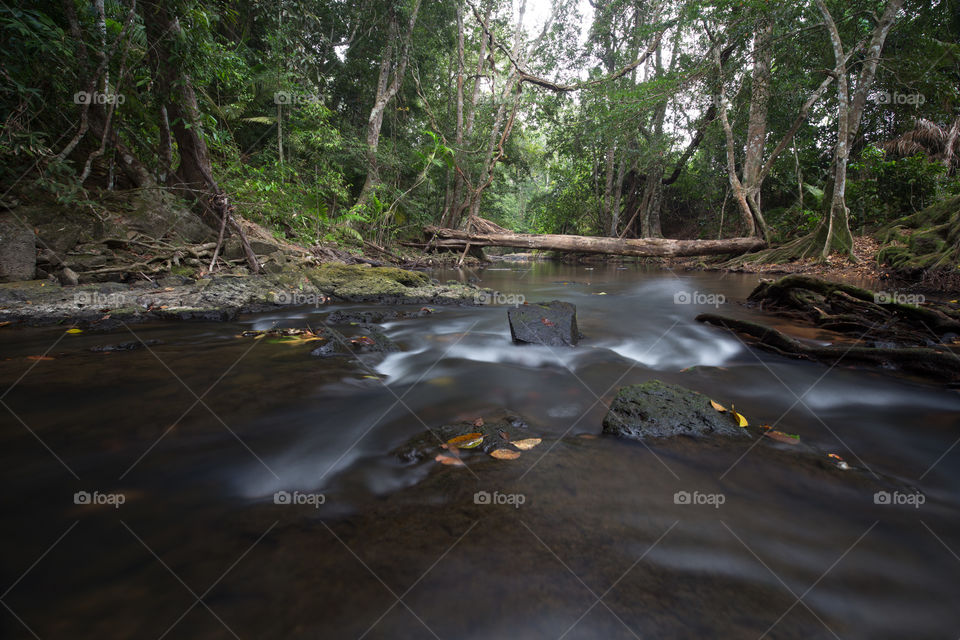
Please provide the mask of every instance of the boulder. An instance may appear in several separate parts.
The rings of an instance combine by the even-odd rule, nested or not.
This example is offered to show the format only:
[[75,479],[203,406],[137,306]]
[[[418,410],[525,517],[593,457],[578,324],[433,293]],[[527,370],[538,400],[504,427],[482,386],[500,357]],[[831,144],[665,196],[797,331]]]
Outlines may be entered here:
[[10,215],[0,216],[0,282],[6,282],[30,280],[34,278],[36,270],[36,238],[34,232]]
[[58,274],[58,278],[61,284],[65,286],[69,285],[73,286],[79,284],[79,277],[70,267],[64,267]]
[[620,388],[603,421],[603,433],[629,439],[641,440],[667,438],[678,436],[696,437],[719,436],[730,438],[748,438],[752,435],[744,428],[738,426],[730,412],[719,412],[711,406],[709,398],[695,391],[656,380]]
[[576,319],[576,308],[573,304],[556,300],[551,302],[526,304],[508,309],[508,319],[510,326],[512,340],[517,343],[526,343],[553,346],[575,346],[580,337]]

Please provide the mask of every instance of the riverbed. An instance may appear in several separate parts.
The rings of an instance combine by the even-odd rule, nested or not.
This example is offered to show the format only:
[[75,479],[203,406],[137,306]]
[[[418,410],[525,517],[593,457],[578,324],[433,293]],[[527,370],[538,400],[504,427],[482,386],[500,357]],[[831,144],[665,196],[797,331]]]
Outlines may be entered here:
[[[704,310],[757,319],[759,313],[740,304],[757,282],[756,275],[676,272],[635,266],[501,263],[482,271],[433,273],[490,288],[479,307],[436,307],[429,315],[387,322],[382,328],[403,351],[344,359],[314,359],[309,345],[237,337],[247,330],[321,326],[330,311],[374,309],[368,305],[323,304],[243,317],[235,323],[147,323],[108,333],[57,328],[0,330],[2,396],[0,435],[5,473],[2,636],[13,638],[958,638],[960,622],[960,394],[889,372],[790,360],[748,348],[733,334],[693,321]],[[600,424],[618,388],[656,379],[697,390],[745,415],[753,425],[771,425],[847,462],[849,471],[795,467],[757,447],[745,449],[684,442],[644,444],[600,436]],[[516,413],[543,442],[514,460],[467,456],[467,465],[405,464],[389,452],[430,427],[489,416],[504,409]],[[558,299],[576,304],[583,339],[575,349],[511,344],[506,315],[508,305]],[[793,328],[804,339],[830,343],[837,337]],[[126,342],[140,348],[98,353],[90,348]]]

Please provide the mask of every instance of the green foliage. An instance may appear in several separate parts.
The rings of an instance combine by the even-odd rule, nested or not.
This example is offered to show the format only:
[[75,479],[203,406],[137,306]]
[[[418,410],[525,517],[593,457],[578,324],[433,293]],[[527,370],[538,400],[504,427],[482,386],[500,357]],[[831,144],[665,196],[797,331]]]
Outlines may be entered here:
[[945,167],[940,162],[932,162],[924,153],[900,159],[888,158],[884,151],[874,146],[868,146],[863,151],[858,160],[850,165],[852,173],[848,188],[848,205],[851,211],[851,224],[857,226],[877,226],[899,217],[922,210],[950,193],[956,193],[959,185],[957,179],[949,180]]

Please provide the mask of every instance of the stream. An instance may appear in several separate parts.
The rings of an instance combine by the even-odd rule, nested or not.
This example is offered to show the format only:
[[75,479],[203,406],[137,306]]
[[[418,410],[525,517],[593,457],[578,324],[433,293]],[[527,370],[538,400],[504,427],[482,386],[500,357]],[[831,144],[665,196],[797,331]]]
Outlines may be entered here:
[[[792,360],[748,348],[734,334],[693,321],[704,310],[758,320],[759,313],[740,304],[757,283],[755,275],[674,272],[635,266],[499,263],[480,272],[434,272],[439,281],[469,277],[497,292],[492,302],[565,300],[576,305],[582,340],[575,349],[511,344],[505,304],[436,308],[432,315],[388,322],[383,329],[404,351],[352,360],[312,358],[311,346],[237,337],[243,330],[321,325],[329,311],[373,309],[371,305],[328,304],[243,317],[239,322],[133,325],[127,332],[70,334],[59,328],[0,330],[0,444],[4,459],[1,637],[9,638],[454,638],[609,639],[624,638],[959,638],[960,628],[960,394],[886,372]],[[766,455],[763,448],[730,448],[688,441],[641,444],[599,435],[604,415],[618,388],[653,379],[692,388],[744,414],[752,425],[769,424],[845,461],[854,469],[807,469]],[[517,413],[544,442],[513,461],[471,456],[466,467],[402,463],[389,452],[428,427],[487,416],[503,408]],[[146,341],[150,347],[102,354],[91,346]],[[903,488],[888,501],[876,495],[878,478]],[[802,338],[829,342],[833,336],[792,328]]]

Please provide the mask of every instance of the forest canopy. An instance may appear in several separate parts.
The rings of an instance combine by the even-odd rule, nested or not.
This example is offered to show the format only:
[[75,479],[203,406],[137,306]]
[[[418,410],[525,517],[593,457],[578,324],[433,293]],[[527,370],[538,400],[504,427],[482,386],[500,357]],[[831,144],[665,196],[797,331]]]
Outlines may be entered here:
[[960,192],[960,3],[956,0],[816,0],[798,3],[716,0],[560,0],[549,2],[482,0],[244,0],[238,1],[52,0],[0,6],[0,120],[0,178],[5,190],[42,192],[69,206],[95,206],[105,191],[163,188],[192,201],[215,228],[225,201],[239,215],[269,227],[277,236],[304,244],[374,242],[384,244],[419,235],[426,224],[457,228],[478,215],[513,231],[630,237],[718,238],[750,235],[792,247],[795,255],[849,254],[853,233],[878,227]]

